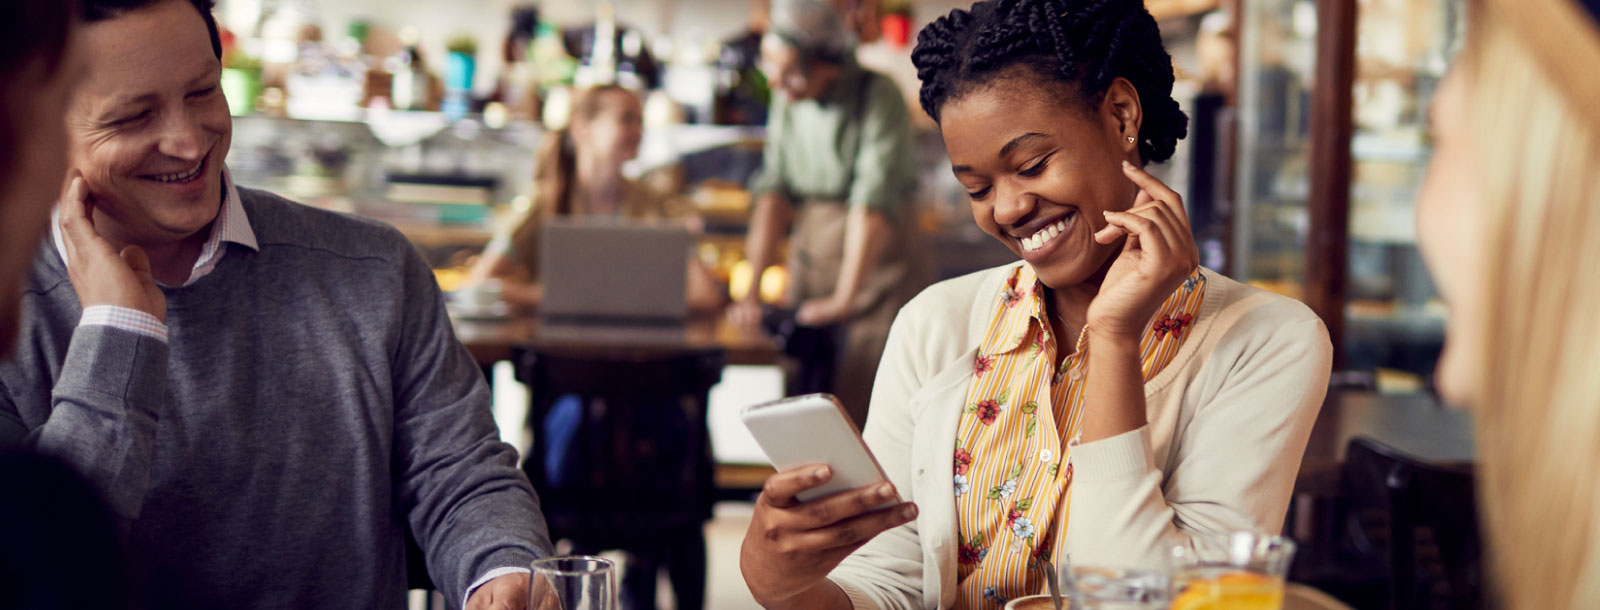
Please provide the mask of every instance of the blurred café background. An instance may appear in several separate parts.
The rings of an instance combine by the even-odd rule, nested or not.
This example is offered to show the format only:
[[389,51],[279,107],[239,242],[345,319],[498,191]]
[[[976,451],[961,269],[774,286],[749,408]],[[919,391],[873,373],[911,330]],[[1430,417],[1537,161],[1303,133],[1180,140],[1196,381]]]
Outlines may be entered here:
[[[1440,502],[1472,503],[1470,415],[1440,406],[1429,381],[1443,341],[1443,310],[1415,246],[1413,203],[1430,153],[1425,110],[1462,34],[1461,0],[1148,0],[1175,62],[1178,98],[1191,119],[1189,134],[1159,176],[1185,196],[1205,265],[1243,281],[1303,300],[1325,319],[1338,351],[1332,389],[1305,458],[1286,531],[1303,545],[1291,579],[1316,585],[1356,607],[1375,607],[1405,594],[1439,607],[1477,588],[1477,542],[1469,524],[1441,522]],[[756,289],[770,302],[782,298],[786,276],[780,267],[754,279],[743,252],[752,198],[745,187],[760,164],[770,90],[756,58],[767,15],[762,0],[221,0],[217,14],[225,29],[224,87],[236,121],[230,167],[237,181],[313,205],[389,221],[415,241],[447,293],[460,289],[472,262],[498,230],[526,213],[535,194],[534,153],[550,131],[567,124],[575,91],[611,82],[640,92],[645,107],[642,147],[624,171],[690,202],[704,223],[693,252],[734,299]],[[578,548],[624,550],[630,561],[661,564],[659,608],[751,608],[736,564],[751,500],[770,468],[737,417],[741,407],[781,397],[795,363],[774,339],[709,316],[665,333],[627,328],[580,334],[545,332],[536,317],[512,308],[465,307],[455,298],[457,332],[490,377],[503,438],[539,461],[542,418],[565,394],[596,397],[613,408],[585,415],[617,420],[632,392],[671,396],[699,425],[669,431],[614,422],[585,449],[599,478],[559,485],[535,475],[555,536]],[[859,34],[858,62],[897,81],[914,113],[919,174],[914,221],[932,245],[939,279],[1011,262],[1010,252],[976,228],[932,122],[918,109],[910,51],[920,27],[968,0],[835,0]],[[643,468],[664,434],[689,440],[684,464]]]

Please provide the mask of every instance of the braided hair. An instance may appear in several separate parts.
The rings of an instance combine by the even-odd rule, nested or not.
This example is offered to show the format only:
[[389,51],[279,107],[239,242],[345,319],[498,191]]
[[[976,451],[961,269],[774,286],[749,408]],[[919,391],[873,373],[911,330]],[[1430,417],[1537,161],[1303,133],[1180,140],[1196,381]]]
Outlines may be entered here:
[[1040,76],[1066,86],[1091,108],[1098,107],[1115,78],[1126,78],[1137,91],[1144,113],[1137,144],[1142,160],[1157,163],[1171,158],[1177,141],[1187,135],[1187,118],[1171,95],[1174,77],[1171,58],[1164,48],[1156,22],[1140,0],[984,0],[965,10],[956,9],[921,30],[912,56],[921,84],[920,105],[937,123],[941,108],[948,100],[959,97],[1017,67],[1028,68]]

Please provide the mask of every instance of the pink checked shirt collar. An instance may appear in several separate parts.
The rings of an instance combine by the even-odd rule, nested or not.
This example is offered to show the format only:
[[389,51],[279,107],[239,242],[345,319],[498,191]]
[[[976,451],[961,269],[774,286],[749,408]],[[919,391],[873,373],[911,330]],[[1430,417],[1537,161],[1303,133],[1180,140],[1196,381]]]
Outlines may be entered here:
[[[189,277],[181,286],[190,285],[212,272],[227,250],[221,246],[223,242],[232,242],[259,251],[259,247],[238,191],[228,171],[225,167],[222,173],[225,198],[216,220]],[[60,228],[59,209],[52,214],[51,230],[53,242],[63,262],[68,259]]]

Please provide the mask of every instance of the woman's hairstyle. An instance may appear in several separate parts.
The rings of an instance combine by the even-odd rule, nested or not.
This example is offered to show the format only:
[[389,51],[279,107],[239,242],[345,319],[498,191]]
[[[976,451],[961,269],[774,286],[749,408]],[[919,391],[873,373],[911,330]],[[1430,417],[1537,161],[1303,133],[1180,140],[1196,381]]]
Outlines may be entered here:
[[943,104],[987,83],[1015,67],[1027,67],[1040,77],[1065,86],[1090,108],[1097,108],[1115,78],[1125,78],[1137,89],[1143,113],[1138,145],[1141,158],[1147,162],[1160,162],[1171,158],[1177,141],[1187,135],[1187,118],[1171,95],[1174,73],[1171,58],[1164,48],[1156,22],[1140,0],[988,0],[974,4],[969,10],[954,10],[922,30],[912,57],[921,82],[920,105],[937,123]]
[[636,96],[632,91],[618,85],[601,85],[582,91],[575,96],[568,126],[552,132],[546,137],[536,156],[534,177],[539,195],[539,206],[543,209],[535,211],[546,215],[567,216],[574,212],[572,202],[577,167],[576,144],[573,139],[570,124],[574,122],[592,120],[601,110],[603,97],[610,93],[622,93]]
[[534,179],[536,196],[534,206],[513,232],[510,246],[530,272],[537,272],[536,266],[531,264],[537,254],[540,227],[550,218],[571,216],[576,212],[574,202],[577,175],[577,144],[572,136],[571,123],[592,120],[601,110],[603,97],[610,93],[636,94],[629,89],[616,85],[604,85],[587,89],[575,95],[568,126],[548,133],[536,153]]
[[0,108],[8,109],[0,112],[0,175],[7,175],[20,143],[15,142],[17,127],[9,109],[16,108],[21,103],[14,96],[29,95],[26,87],[15,86],[24,74],[36,74],[46,79],[56,73],[64,54],[79,7],[77,2],[58,0],[7,0],[0,9],[0,82],[7,85],[0,89]]
[[1594,373],[1600,358],[1600,278],[1593,269],[1600,258],[1600,106],[1600,84],[1592,72],[1600,62],[1600,26],[1572,0],[1490,0],[1473,3],[1467,48],[1456,69],[1464,71],[1467,114],[1460,125],[1478,156],[1475,175],[1451,178],[1472,181],[1484,198],[1484,281],[1476,302],[1484,303],[1479,408],[1475,413],[1480,496],[1495,587],[1504,607],[1562,610],[1600,607],[1600,376]]

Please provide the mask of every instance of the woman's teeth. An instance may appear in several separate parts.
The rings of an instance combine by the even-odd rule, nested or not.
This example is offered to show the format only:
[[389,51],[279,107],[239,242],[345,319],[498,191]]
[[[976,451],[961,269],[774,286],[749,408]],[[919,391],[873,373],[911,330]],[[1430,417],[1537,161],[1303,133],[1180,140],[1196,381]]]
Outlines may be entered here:
[[1047,226],[1031,236],[1021,240],[1025,252],[1031,252],[1039,249],[1066,230],[1071,217],[1069,217]]
[[187,181],[197,176],[200,172],[204,164],[203,161],[190,170],[179,173],[167,174],[150,176],[151,179],[164,183],[181,182]]

